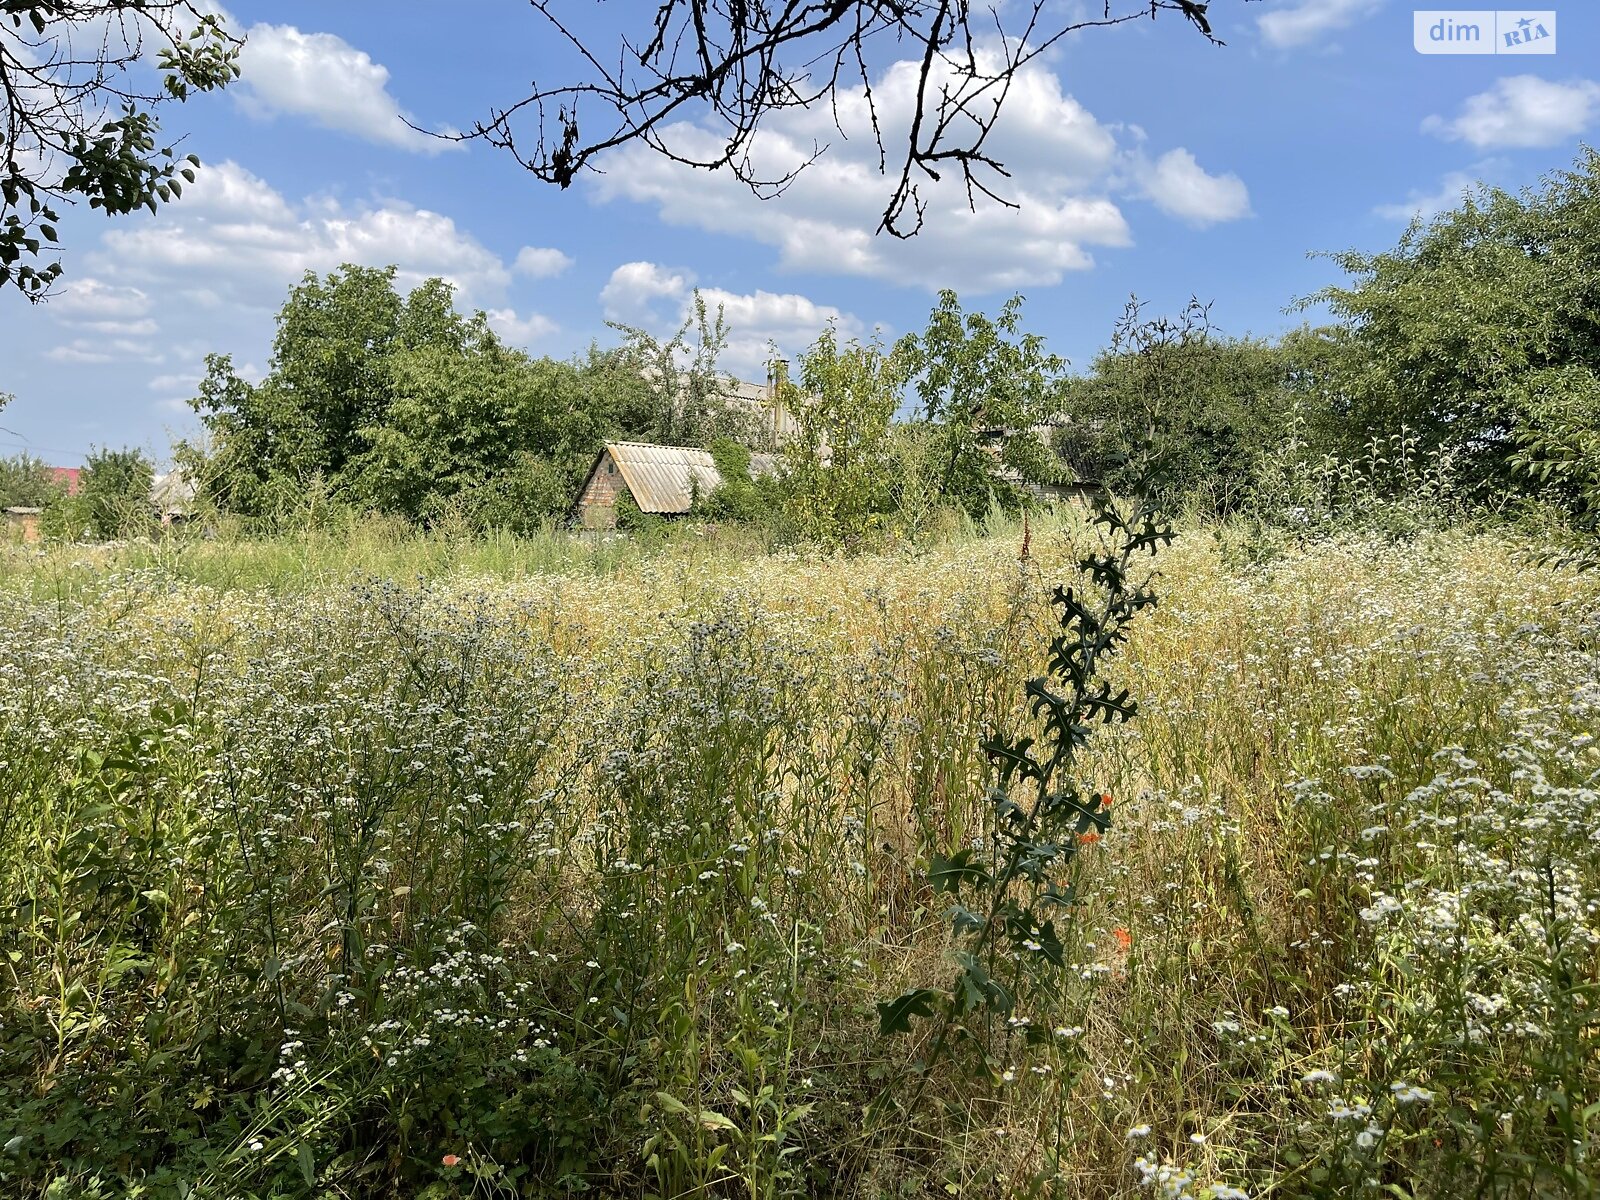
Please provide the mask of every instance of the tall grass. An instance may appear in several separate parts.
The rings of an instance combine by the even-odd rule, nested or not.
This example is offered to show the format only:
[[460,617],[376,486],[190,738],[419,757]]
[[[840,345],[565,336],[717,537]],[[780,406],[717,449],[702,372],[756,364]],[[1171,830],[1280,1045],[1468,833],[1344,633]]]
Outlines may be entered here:
[[132,549],[81,565],[57,552],[12,563],[0,642],[0,1183],[16,1196],[943,1195],[1595,1196],[1597,1189],[1600,750],[1600,593],[1594,580],[1525,565],[1524,547],[1495,535],[1336,541],[1242,569],[1202,530],[1163,557],[1160,608],[1130,641],[1124,678],[1142,704],[1138,720],[1096,736],[1076,782],[1114,798],[1110,831],[1085,849],[1064,943],[1069,984],[1018,1013],[985,1078],[930,1064],[912,1110],[875,1103],[929,1048],[878,1036],[877,1001],[952,978],[947,902],[924,885],[928,862],[991,837],[985,737],[1023,724],[1022,682],[1040,671],[1051,620],[1047,598],[1088,535],[1071,522],[1032,532],[1033,556],[1019,563],[1020,531],[999,527],[935,550],[844,560],[764,553],[716,536],[649,549],[526,539],[453,548],[382,540]]

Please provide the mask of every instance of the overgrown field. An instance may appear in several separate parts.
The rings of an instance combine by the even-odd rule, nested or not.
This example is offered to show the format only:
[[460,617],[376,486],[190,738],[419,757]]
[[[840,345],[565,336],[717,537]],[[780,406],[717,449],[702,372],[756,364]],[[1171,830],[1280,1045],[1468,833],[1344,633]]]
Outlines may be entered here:
[[1009,1021],[975,1012],[965,1053],[923,1068],[929,1033],[881,1035],[878,1002],[953,978],[950,896],[928,886],[929,866],[994,834],[986,734],[1029,729],[1022,684],[1043,669],[1053,585],[1071,577],[1086,531],[1034,528],[1026,562],[1017,534],[858,560],[687,552],[629,556],[541,573],[269,588],[200,585],[160,563],[138,570],[12,560],[0,621],[0,1192],[7,1196],[985,1196],[1600,1196],[1600,1125],[1600,582],[1529,565],[1525,547],[1499,536],[1450,534],[1403,545],[1347,540],[1246,567],[1206,530],[1187,533],[1159,559],[1161,601],[1106,673],[1141,705],[1132,723],[1098,728],[1076,768],[1083,789],[1110,797],[1110,827],[1078,848],[1053,986],[1020,989]]

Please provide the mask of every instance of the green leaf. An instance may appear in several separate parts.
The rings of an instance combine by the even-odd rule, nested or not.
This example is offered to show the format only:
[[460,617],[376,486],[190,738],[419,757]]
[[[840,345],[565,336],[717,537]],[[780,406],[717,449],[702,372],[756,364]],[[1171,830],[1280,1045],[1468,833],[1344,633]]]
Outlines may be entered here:
[[915,1017],[931,1018],[936,1014],[935,1003],[942,998],[940,993],[932,989],[920,988],[905,993],[893,1000],[878,1002],[877,1007],[880,1018],[880,1035],[911,1032],[911,1020]]
[[302,1178],[308,1187],[314,1187],[316,1175],[314,1155],[309,1144],[301,1141],[297,1149],[297,1159]]
[[689,1108],[669,1093],[658,1091],[655,1095],[656,1101],[664,1111],[674,1115],[687,1113]]
[[986,919],[961,904],[952,907],[949,914],[952,924],[953,931],[958,937],[981,930],[986,924]]
[[963,882],[981,886],[990,881],[990,875],[984,867],[972,863],[976,852],[969,847],[947,857],[935,853],[931,856],[930,865],[927,877],[935,893],[958,892]]

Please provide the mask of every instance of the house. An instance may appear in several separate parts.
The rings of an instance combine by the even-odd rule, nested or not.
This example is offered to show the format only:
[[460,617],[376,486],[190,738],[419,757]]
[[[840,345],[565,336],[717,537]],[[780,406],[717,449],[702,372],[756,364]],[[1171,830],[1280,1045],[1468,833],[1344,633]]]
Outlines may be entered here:
[[27,543],[37,543],[40,539],[39,524],[43,510],[37,507],[14,506],[3,509],[7,537]]
[[[978,443],[990,458],[989,471],[993,479],[1018,489],[1036,501],[1047,503],[1071,502],[1089,506],[1095,497],[1105,493],[1104,485],[1096,480],[1074,479],[1069,482],[1055,481],[1038,481],[1026,478],[1021,472],[1003,461],[1006,442],[1020,431],[992,425],[977,431]],[[1052,423],[1040,423],[1027,431],[1049,446],[1059,425]]]
[[769,437],[771,445],[781,447],[798,432],[799,426],[794,414],[789,411],[780,395],[782,381],[787,378],[788,362],[780,359],[775,361],[769,370],[767,381],[761,384],[734,379],[723,395],[731,403],[762,416],[764,434]]
[[[591,529],[612,528],[616,522],[616,504],[623,493],[629,495],[641,512],[659,515],[680,515],[688,513],[696,496],[707,496],[723,481],[709,450],[627,442],[605,443],[575,503],[574,514],[579,524]],[[777,456],[756,452],[751,455],[750,470],[752,475],[771,475],[777,471]]]
[[[733,410],[739,410],[756,419],[750,432],[754,441],[780,448],[798,432],[799,423],[785,402],[783,382],[787,377],[787,360],[774,360],[764,384],[722,375],[714,393],[714,400]],[[691,381],[688,372],[680,372],[677,377],[673,403],[676,417],[682,417]],[[641,374],[652,382],[660,377],[654,368],[647,368]],[[802,403],[810,402],[808,396],[795,390],[788,393],[792,397],[797,396]]]
[[78,494],[80,489],[82,468],[74,467],[49,467],[48,472],[52,483],[63,490],[68,496],[74,496]]
[[154,476],[149,493],[149,501],[162,525],[170,525],[186,520],[192,513],[197,490],[193,481],[179,468],[171,472]]

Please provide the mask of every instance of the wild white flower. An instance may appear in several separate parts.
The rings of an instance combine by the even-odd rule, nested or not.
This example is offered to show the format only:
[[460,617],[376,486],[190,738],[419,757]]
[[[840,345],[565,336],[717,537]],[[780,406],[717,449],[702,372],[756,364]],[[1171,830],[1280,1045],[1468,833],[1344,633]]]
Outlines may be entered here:
[[1397,1082],[1390,1085],[1391,1092],[1396,1103],[1403,1105],[1432,1102],[1435,1094],[1430,1090],[1409,1083]]
[[1361,909],[1359,914],[1362,920],[1371,923],[1375,923],[1383,920],[1387,917],[1403,911],[1405,907],[1397,898],[1378,892],[1374,897],[1373,905]]

